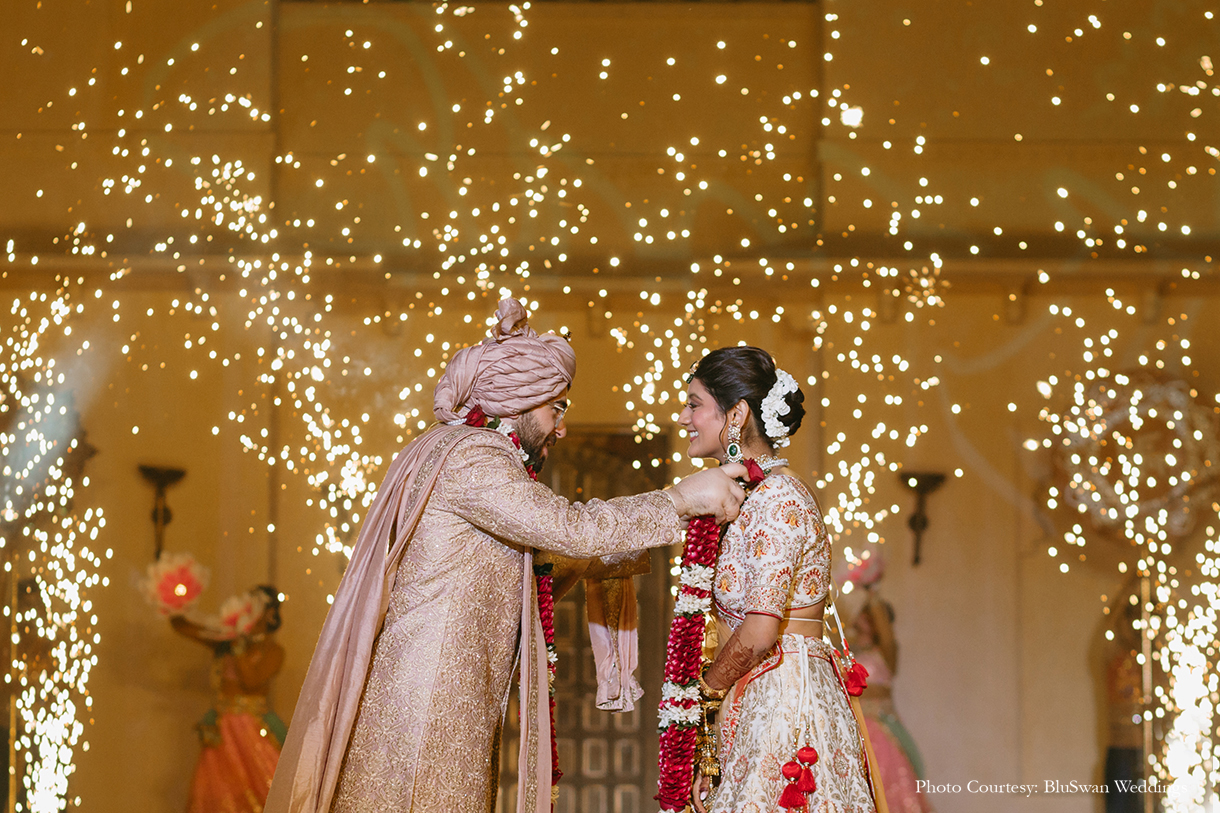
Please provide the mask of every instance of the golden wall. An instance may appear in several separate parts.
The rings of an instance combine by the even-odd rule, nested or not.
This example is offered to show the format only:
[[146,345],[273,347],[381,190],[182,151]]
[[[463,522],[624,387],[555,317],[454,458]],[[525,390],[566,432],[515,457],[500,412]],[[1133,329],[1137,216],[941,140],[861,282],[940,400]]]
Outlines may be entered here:
[[[135,470],[142,462],[188,470],[171,490],[167,550],[193,552],[213,573],[203,606],[270,579],[287,595],[281,640],[289,655],[272,700],[288,719],[341,566],[341,556],[314,548],[324,523],[305,458],[318,442],[302,418],[317,406],[361,429],[360,452],[387,460],[430,416],[430,393],[445,353],[478,339],[503,287],[536,303],[535,327],[570,330],[579,361],[570,423],[671,427],[680,375],[704,348],[744,341],[767,348],[806,388],[809,415],[790,452],[831,508],[849,489],[851,456],[879,420],[902,432],[876,441],[859,511],[878,513],[902,655],[895,698],[936,782],[1099,781],[1102,764],[1096,652],[1107,623],[1101,609],[1125,581],[1114,565],[1124,553],[1098,535],[1082,553],[1047,555],[1072,520],[1045,507],[1045,488],[1059,477],[1053,453],[1023,446],[1050,433],[1038,410],[1067,405],[1065,386],[1044,399],[1036,382],[1084,374],[1084,340],[1114,328],[1112,370],[1129,369],[1160,338],[1189,338],[1193,362],[1167,368],[1209,398],[1220,389],[1220,347],[1208,323],[1219,304],[1211,269],[1220,231],[1215,160],[1202,152],[1216,105],[1197,55],[1215,31],[1196,2],[1107,11],[1098,30],[1082,4],[858,3],[540,3],[518,17],[504,4],[437,10],[420,3],[282,3],[148,4],[110,0],[65,8],[44,2],[11,4],[0,70],[10,80],[0,102],[0,291],[6,301],[66,286],[83,310],[42,348],[72,359],[67,387],[96,454],[81,501],[105,507],[108,587],[93,588],[99,659],[88,688],[93,701],[69,796],[85,809],[171,811],[183,807],[198,746],[192,726],[209,702],[208,653],[176,636],[142,599],[137,584],[152,555],[151,491]],[[922,563],[914,565],[907,521],[914,501],[888,464],[951,475],[931,500]],[[1028,799],[936,795],[940,811],[1022,810]],[[328,366],[313,383],[300,374],[310,330],[326,331]],[[1089,794],[1051,794],[1038,809],[1085,812],[1100,804]],[[657,364],[666,402],[645,405],[634,379]],[[846,519],[840,547],[859,547],[869,530]],[[1155,82],[1196,83],[1204,93],[1154,92]],[[294,470],[259,459],[282,447],[292,450]],[[859,127],[844,125],[838,103],[863,110]],[[1196,535],[1177,547],[1184,564],[1203,543]]]

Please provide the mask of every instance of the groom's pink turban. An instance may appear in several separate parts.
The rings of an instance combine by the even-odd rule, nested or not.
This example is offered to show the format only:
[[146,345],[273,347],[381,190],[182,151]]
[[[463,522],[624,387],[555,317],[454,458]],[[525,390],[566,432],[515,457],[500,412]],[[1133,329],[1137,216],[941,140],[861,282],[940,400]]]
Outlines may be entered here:
[[528,326],[525,308],[516,299],[506,298],[500,301],[491,336],[482,342],[457,352],[447,366],[434,394],[434,413],[440,421],[448,423],[462,420],[471,409],[478,405],[488,416],[497,417],[520,414],[547,403],[572,384],[575,370],[575,355],[567,341],[554,333],[540,335]]

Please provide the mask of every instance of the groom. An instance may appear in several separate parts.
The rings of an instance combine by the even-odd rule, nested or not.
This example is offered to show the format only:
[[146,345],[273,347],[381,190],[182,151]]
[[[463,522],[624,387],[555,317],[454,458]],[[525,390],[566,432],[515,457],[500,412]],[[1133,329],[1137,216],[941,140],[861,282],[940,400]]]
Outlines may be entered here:
[[492,811],[499,769],[495,756],[519,644],[521,675],[521,739],[517,809],[521,813],[551,813],[551,755],[547,663],[532,564],[535,549],[585,559],[680,542],[685,520],[714,514],[721,522],[735,518],[745,494],[729,475],[745,475],[733,467],[699,472],[667,490],[583,504],[568,502],[532,479],[552,446],[566,435],[567,394],[575,372],[575,354],[561,337],[533,332],[520,302],[501,300],[491,338],[455,353],[436,389],[433,410],[440,423],[409,444],[393,462],[366,519],[311,662],[265,808],[268,813],[333,813]]

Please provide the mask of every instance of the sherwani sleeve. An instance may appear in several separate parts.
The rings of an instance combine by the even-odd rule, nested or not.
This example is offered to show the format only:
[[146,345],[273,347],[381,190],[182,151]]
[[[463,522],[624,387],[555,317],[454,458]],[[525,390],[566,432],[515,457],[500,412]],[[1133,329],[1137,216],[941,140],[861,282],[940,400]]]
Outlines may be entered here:
[[449,510],[474,526],[506,542],[578,558],[598,557],[625,551],[658,547],[682,541],[682,529],[677,511],[668,496],[659,491],[576,504],[554,494],[549,488],[529,478],[515,449],[508,441],[489,434],[461,442],[446,463],[447,472],[437,481]]

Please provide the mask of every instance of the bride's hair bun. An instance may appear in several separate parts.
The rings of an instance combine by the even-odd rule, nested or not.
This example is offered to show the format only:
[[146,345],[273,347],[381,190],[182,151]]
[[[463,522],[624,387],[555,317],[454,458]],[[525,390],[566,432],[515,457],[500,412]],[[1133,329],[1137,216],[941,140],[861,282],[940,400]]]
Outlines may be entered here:
[[[712,395],[723,413],[743,399],[749,406],[759,433],[766,436],[763,403],[779,378],[775,363],[769,353],[757,347],[739,346],[716,349],[697,362],[692,374]],[[805,412],[803,405],[804,395],[798,384],[794,391],[786,392],[783,401],[788,407],[787,412],[778,414],[777,418],[787,429],[787,435],[793,435],[801,425]],[[774,443],[775,438],[767,437],[768,442]]]

